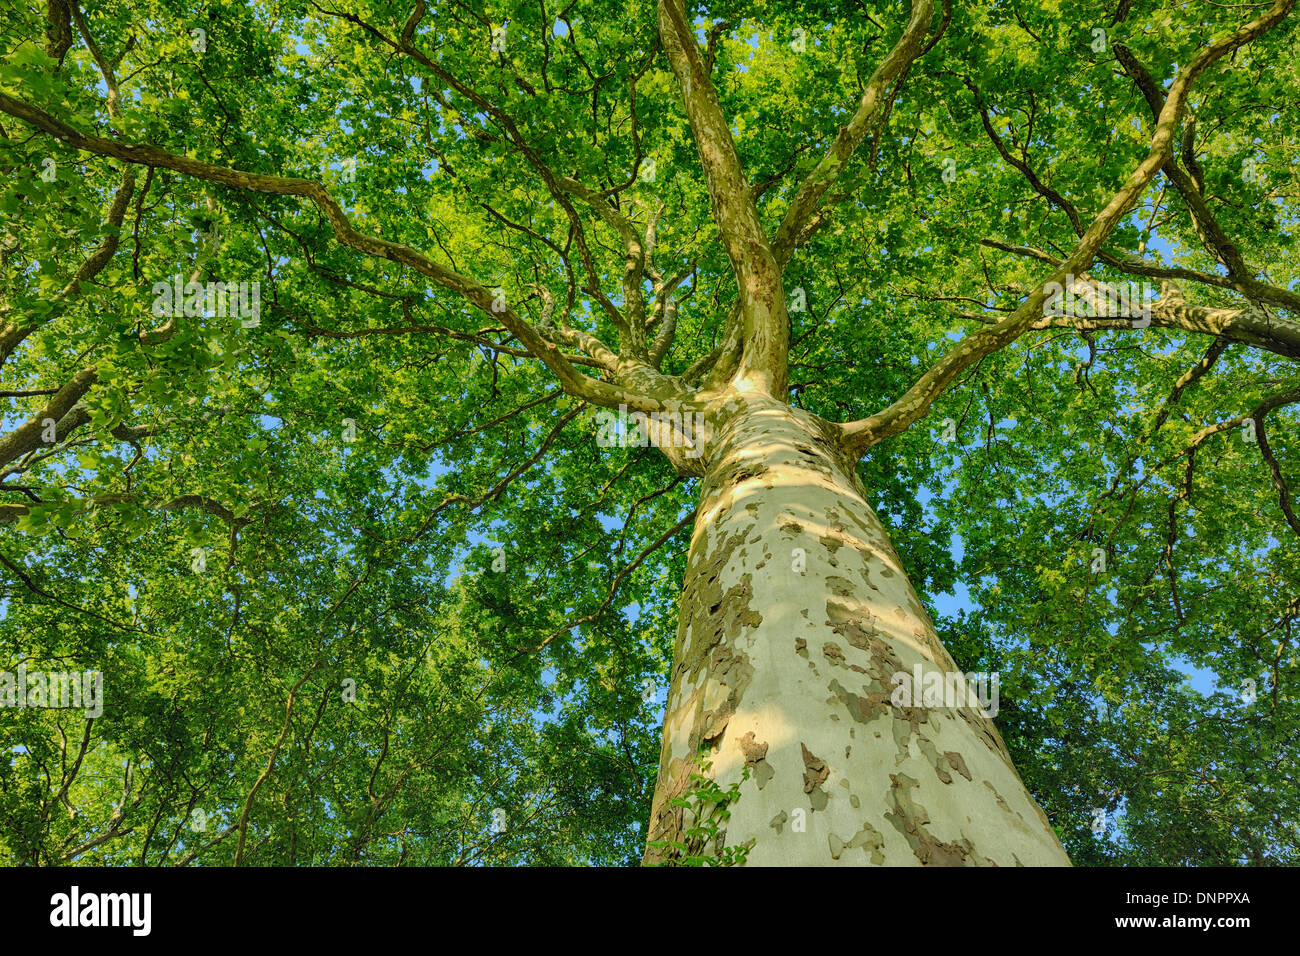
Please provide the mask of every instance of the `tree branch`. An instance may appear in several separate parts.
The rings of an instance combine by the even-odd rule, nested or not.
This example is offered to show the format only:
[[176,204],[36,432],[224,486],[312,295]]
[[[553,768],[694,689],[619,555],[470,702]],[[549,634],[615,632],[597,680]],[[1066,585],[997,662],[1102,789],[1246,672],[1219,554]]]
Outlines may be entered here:
[[965,369],[1014,341],[1040,317],[1049,284],[1063,282],[1067,275],[1084,273],[1105,239],[1129,211],[1156,172],[1163,166],[1175,145],[1175,132],[1192,84],[1213,62],[1265,33],[1282,20],[1295,5],[1296,0],[1275,0],[1270,10],[1223,38],[1202,48],[1172,84],[1156,124],[1148,154],[1094,219],[1068,258],[1010,316],[991,327],[966,337],[932,366],[900,398],[884,410],[869,417],[840,425],[850,453],[859,455],[878,441],[899,433],[924,416],[930,406]]

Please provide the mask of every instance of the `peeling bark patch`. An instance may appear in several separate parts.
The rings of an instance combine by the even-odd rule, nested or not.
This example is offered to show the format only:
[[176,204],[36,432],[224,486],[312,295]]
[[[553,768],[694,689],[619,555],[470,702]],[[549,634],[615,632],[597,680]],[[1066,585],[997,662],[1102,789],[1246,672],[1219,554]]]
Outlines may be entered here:
[[743,549],[745,531],[724,535],[710,547],[706,556],[693,556],[683,584],[681,612],[684,621],[689,622],[682,633],[690,636],[691,646],[683,648],[683,664],[695,665],[726,631],[734,636],[739,626],[728,627],[731,612],[740,612],[751,626],[756,626],[762,617],[749,608],[752,591],[749,575],[745,575],[740,583],[724,591],[718,581],[736,552]]
[[940,755],[934,745],[927,737],[917,737],[918,746],[928,761],[934,768],[939,779],[945,784],[953,783],[953,777],[948,771],[953,770],[965,777],[969,782],[973,779],[961,754],[953,751],[946,751]]
[[775,772],[770,764],[766,759],[769,747],[767,743],[758,743],[752,730],[737,742],[745,758],[745,766],[751,768],[759,790],[763,789],[766,784],[775,776]]
[[828,837],[829,848],[832,859],[839,860],[842,854],[845,844],[832,832]]
[[891,782],[890,801],[893,809],[884,815],[907,841],[917,859],[924,865],[951,866],[965,866],[974,851],[974,847],[966,837],[956,843],[944,843],[939,841],[923,827],[931,821],[925,808],[913,801],[910,791],[919,786],[919,782],[903,773],[890,775]]
[[861,568],[859,568],[858,573],[865,585],[873,591],[881,594],[881,589],[872,579],[870,561],[865,561]]
[[813,810],[824,810],[830,797],[820,788],[829,775],[830,769],[822,760],[811,753],[806,746],[801,742],[802,755],[805,766],[803,792],[809,795]]
[[788,818],[786,813],[783,809],[770,821],[769,826],[771,827],[779,834],[781,833],[783,826]]
[[687,675],[697,675],[702,668],[705,674],[696,683],[706,688],[702,706],[705,710],[694,722],[695,731],[689,743],[692,748],[719,738],[736,710],[755,671],[745,655],[734,650],[732,644],[744,628],[758,628],[763,617],[750,606],[753,598],[752,575],[747,574],[724,592],[717,579],[743,538],[743,534],[729,535],[697,566],[683,595],[683,615],[690,614],[686,631],[690,636],[690,646],[682,649],[682,668]]
[[841,666],[845,660],[844,652],[836,645],[828,642],[823,647],[823,654],[830,662],[834,666]]
[[883,835],[868,823],[864,823],[862,828],[846,843],[833,833],[828,836],[828,841],[832,859],[839,860],[845,850],[859,848],[863,849],[870,857],[873,864],[882,866],[885,862],[883,851],[885,841]]
[[704,728],[699,739],[703,742],[712,741],[719,737],[725,729],[731,717],[735,713],[754,674],[754,670],[746,655],[733,652],[726,644],[715,647],[710,660],[709,673],[711,681],[715,681],[728,692],[725,700],[712,711],[702,717],[701,724]]
[[[856,509],[850,509],[847,516],[857,527],[863,540],[884,550],[889,550],[885,548],[878,529],[864,522],[860,516],[855,513]],[[843,536],[848,529],[843,520],[844,516],[838,507],[827,508],[827,517],[832,523],[832,527]]]
[[920,735],[920,727],[929,721],[930,713],[924,708],[918,707],[891,708],[894,718],[891,725],[892,733],[897,748],[896,765],[901,765],[910,755],[909,742],[915,736],[923,753],[928,745],[932,764],[937,762],[937,752],[928,739]]
[[737,743],[745,757],[746,765],[752,765],[766,758],[769,747],[767,743],[758,743],[753,731],[749,731]]
[[[709,642],[710,647],[723,633],[732,638],[738,636],[741,627],[758,627],[762,622],[762,616],[751,608],[753,593],[750,574],[745,574],[740,584],[734,585],[724,593],[716,586],[702,594],[696,609],[696,618],[692,625],[694,634],[713,634],[714,640]],[[710,623],[700,617],[713,619]]]
[[795,653],[800,656],[806,658],[808,657],[806,640],[802,638],[795,638]]
[[835,595],[842,597],[846,597],[853,594],[854,588],[853,583],[842,577],[832,575],[825,578],[827,585]]
[[811,459],[814,464],[810,464],[809,467],[813,467],[820,466],[829,473],[830,469],[826,462],[827,457],[825,453],[818,450],[811,445],[801,442],[795,442],[794,447],[800,454]]
[[829,687],[845,704],[854,720],[865,723],[877,716],[893,711],[895,717],[893,735],[901,754],[907,751],[907,741],[929,717],[921,708],[893,709],[890,702],[891,675],[904,669],[899,657],[871,624],[871,613],[864,607],[850,605],[833,597],[826,604],[827,625],[838,635],[846,639],[851,646],[867,653],[869,667],[865,669],[855,663],[849,667],[874,679],[868,686],[869,696],[864,698],[852,693],[835,683]]
[[741,484],[745,481],[761,477],[766,473],[768,469],[760,466],[761,467],[739,469],[733,474],[728,482],[729,486],[734,487]]
[[968,781],[972,781],[972,776],[961,754],[953,751],[945,751],[944,756],[951,768],[964,776]]
[[1011,808],[1002,796],[990,781],[985,780],[983,784],[992,791],[996,799],[998,807],[1008,813],[1012,813]]
[[945,784],[952,784],[952,778],[946,768],[947,759],[940,757],[932,741],[924,737],[918,737],[917,741],[918,747],[929,763],[933,766],[940,781]]
[[826,605],[827,625],[837,634],[847,639],[851,645],[871,654],[876,663],[886,668],[885,677],[902,669],[901,662],[878,635],[876,630],[871,624],[871,613],[864,607],[853,607],[832,598]]
[[888,696],[883,694],[873,694],[869,697],[862,697],[845,688],[838,680],[832,680],[828,688],[844,705],[852,719],[856,722],[865,724],[889,711]]

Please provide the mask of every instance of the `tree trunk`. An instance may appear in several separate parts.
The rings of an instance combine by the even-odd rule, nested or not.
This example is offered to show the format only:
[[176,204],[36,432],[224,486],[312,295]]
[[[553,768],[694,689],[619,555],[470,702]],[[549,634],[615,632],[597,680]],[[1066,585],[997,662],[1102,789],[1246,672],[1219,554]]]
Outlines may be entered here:
[[[725,857],[751,865],[1069,865],[1069,860],[1040,808],[1027,793],[992,722],[971,699],[903,698],[918,665],[924,675],[959,673],[903,571],[885,530],[868,503],[852,463],[843,458],[830,427],[811,414],[768,399],[731,398],[716,416],[688,560],[645,863],[683,862],[683,857]],[[736,784],[740,790],[725,819],[715,798]]]

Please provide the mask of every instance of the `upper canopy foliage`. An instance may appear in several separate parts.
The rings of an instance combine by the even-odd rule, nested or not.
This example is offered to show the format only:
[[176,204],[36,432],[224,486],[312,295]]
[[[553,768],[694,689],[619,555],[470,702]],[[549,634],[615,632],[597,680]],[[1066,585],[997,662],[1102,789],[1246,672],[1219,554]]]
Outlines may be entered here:
[[[594,406],[677,407],[744,370],[777,326],[735,307],[747,274],[705,131],[686,107],[709,84],[680,78],[650,0],[430,4],[404,0],[16,1],[0,39],[0,388],[7,404],[0,445],[0,670],[103,670],[104,715],[34,709],[0,712],[0,861],[53,863],[633,862],[640,855],[695,485],[653,449],[598,447]],[[843,424],[863,480],[959,663],[1002,674],[1000,724],[1026,781],[1076,863],[1300,863],[1296,758],[1300,527],[1291,501],[1300,466],[1300,306],[1295,118],[1300,41],[1290,4],[1008,1],[981,4],[740,1],[690,4],[684,13],[778,270],[789,324],[777,394]],[[1126,315],[1043,317],[1042,287],[1128,187],[1133,189],[1076,270],[1082,289],[1140,280],[1158,289],[1148,327]],[[257,315],[159,315],[155,283],[258,282]]]

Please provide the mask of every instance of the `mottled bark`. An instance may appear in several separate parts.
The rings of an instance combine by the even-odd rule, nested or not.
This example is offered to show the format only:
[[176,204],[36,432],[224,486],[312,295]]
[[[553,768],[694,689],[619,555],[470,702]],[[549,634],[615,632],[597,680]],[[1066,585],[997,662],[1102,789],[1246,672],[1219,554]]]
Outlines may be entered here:
[[[960,671],[938,638],[829,423],[766,398],[733,397],[716,410],[684,587],[649,841],[691,842],[683,833],[696,823],[692,812],[671,802],[700,787],[691,774],[702,772],[725,790],[750,768],[722,831],[708,846],[691,845],[691,853],[714,857],[725,847],[749,847],[746,865],[1068,865],[1068,859],[1045,817],[1021,783],[994,724],[975,706],[898,706],[892,699],[896,674]],[[681,851],[650,846],[646,863],[673,862]]]

